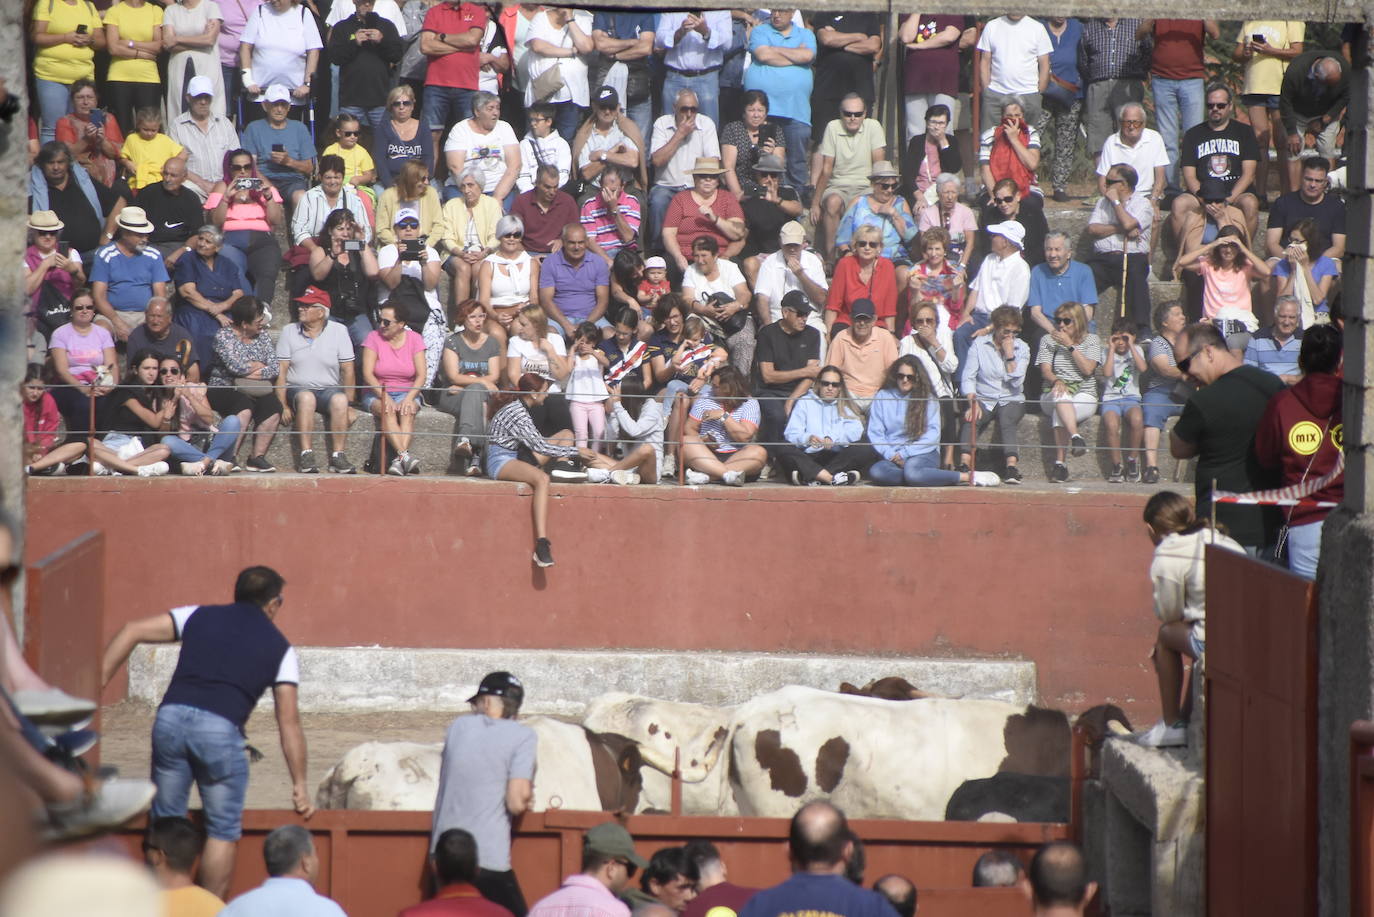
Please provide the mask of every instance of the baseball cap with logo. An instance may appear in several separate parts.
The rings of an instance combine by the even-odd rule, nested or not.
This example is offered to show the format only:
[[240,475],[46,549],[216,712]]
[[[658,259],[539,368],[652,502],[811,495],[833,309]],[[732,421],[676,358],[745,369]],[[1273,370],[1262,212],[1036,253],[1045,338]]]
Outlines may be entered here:
[[607,85],[602,85],[597,91],[593,100],[593,104],[598,107],[609,108],[613,108],[618,107],[620,103],[618,93],[614,87]]
[[332,301],[330,295],[318,287],[310,285],[300,295],[293,298],[298,305],[318,305],[328,310],[332,308]]
[[485,695],[510,698],[517,703],[522,702],[524,693],[523,685],[517,677],[508,672],[498,671],[487,674],[482,680],[475,694],[469,699],[469,703],[475,702],[481,697]]

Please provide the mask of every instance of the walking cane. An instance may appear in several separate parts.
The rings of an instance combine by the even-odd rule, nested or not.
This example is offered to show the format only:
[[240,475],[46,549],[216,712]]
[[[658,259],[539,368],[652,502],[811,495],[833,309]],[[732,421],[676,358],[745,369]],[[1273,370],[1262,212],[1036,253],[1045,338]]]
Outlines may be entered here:
[[1120,313],[1121,317],[1127,317],[1128,313],[1127,304],[1127,284],[1128,262],[1128,252],[1129,240],[1123,236],[1123,253],[1122,269],[1120,287]]

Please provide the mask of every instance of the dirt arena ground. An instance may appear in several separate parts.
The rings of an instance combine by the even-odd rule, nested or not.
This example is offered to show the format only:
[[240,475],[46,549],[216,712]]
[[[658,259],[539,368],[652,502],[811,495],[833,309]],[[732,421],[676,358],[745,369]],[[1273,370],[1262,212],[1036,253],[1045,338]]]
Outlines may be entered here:
[[[455,713],[400,712],[348,714],[307,714],[302,716],[308,752],[308,785],[312,794],[328,770],[353,746],[369,741],[399,741],[440,742]],[[156,708],[127,701],[102,709],[100,755],[100,764],[117,766],[123,776],[146,776],[149,772],[151,732]],[[248,722],[247,733],[250,743],[264,753],[264,760],[251,765],[246,807],[262,809],[290,809],[290,784],[273,713],[258,709]],[[193,794],[192,807],[200,805]]]

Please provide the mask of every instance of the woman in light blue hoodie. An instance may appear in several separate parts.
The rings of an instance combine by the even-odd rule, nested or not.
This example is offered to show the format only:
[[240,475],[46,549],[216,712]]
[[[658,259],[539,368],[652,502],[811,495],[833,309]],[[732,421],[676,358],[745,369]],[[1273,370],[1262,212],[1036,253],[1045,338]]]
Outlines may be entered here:
[[819,371],[812,386],[794,405],[784,433],[787,444],[774,447],[774,456],[791,482],[800,485],[850,485],[856,483],[879,456],[863,440],[865,434],[862,411],[853,403],[840,369],[828,364]]
[[993,472],[963,472],[941,469],[939,455],[941,423],[939,402],[932,394],[932,387],[918,358],[913,355],[899,357],[889,368],[883,387],[875,396],[870,407],[867,430],[869,440],[880,456],[869,472],[871,479],[880,485],[944,486],[972,483],[978,486],[996,486],[1001,479]]

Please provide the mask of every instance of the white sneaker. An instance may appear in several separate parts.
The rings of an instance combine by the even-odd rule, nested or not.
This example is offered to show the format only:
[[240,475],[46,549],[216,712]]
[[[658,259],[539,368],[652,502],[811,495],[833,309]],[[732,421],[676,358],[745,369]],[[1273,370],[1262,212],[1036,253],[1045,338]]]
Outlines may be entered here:
[[610,481],[615,484],[620,485],[635,485],[640,483],[640,477],[637,471],[629,470],[617,470],[610,473]]
[[685,473],[685,479],[687,484],[692,485],[704,485],[710,483],[710,477],[706,474],[689,468]]
[[858,473],[854,471],[842,471],[832,475],[831,486],[848,486],[857,483],[859,479]]
[[610,482],[612,478],[612,474],[608,469],[600,468],[589,468],[587,471],[586,483],[601,484]]
[[989,471],[973,471],[971,474],[975,486],[999,486],[1002,482],[1000,477],[997,473]]
[[745,482],[745,478],[743,472],[737,471],[726,471],[723,476],[722,483],[729,486],[743,486]]
[[1138,744],[1147,747],[1157,748],[1187,746],[1187,733],[1186,726],[1179,724],[1170,726],[1161,720],[1148,730],[1140,734],[1137,738]]
[[232,473],[234,469],[234,465],[228,461],[222,460],[216,460],[212,466],[210,472],[212,476],[226,476]]
[[95,462],[93,466],[94,475],[99,476],[110,476],[114,473],[110,469],[101,463]]
[[116,828],[147,809],[156,793],[155,785],[145,778],[108,778],[100,783],[86,796],[68,804],[52,804],[47,807],[48,824],[43,833],[46,840],[68,839]]
[[674,456],[670,453],[665,453],[662,463],[661,472],[661,478],[668,478],[673,477],[676,473],[676,461]]
[[159,461],[151,464],[139,467],[137,473],[139,477],[146,477],[161,476],[167,474],[171,468],[166,461]]

